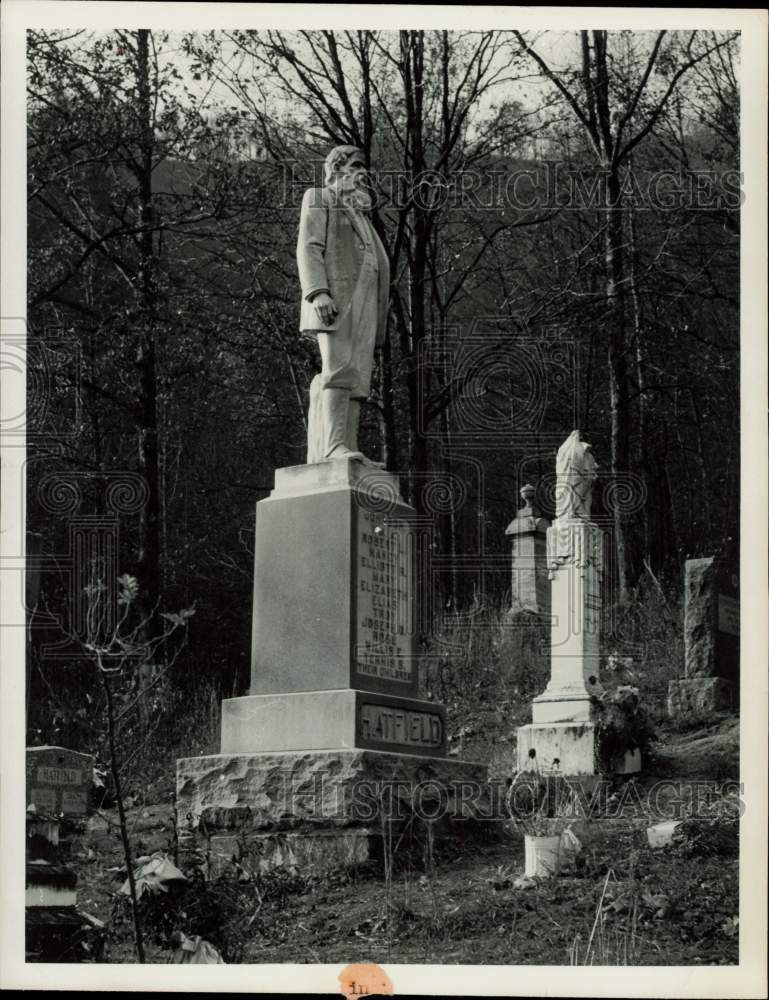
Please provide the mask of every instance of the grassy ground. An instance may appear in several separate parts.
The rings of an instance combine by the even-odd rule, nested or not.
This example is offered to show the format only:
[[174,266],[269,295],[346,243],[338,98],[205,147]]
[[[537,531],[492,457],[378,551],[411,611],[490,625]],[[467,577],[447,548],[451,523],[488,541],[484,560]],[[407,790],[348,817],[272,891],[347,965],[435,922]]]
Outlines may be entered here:
[[[148,962],[167,962],[171,954],[170,934],[177,929],[211,940],[228,962],[391,962],[527,964],[633,964],[686,965],[738,962],[738,863],[735,839],[711,825],[690,844],[651,851],[644,832],[655,817],[629,811],[620,819],[600,819],[574,827],[584,845],[578,870],[520,889],[513,884],[523,869],[523,840],[513,835],[503,842],[463,849],[440,847],[429,869],[404,855],[387,879],[380,863],[322,878],[280,871],[248,879],[240,872],[210,883],[188,882],[177,892],[142,901]],[[487,763],[491,779],[505,778],[515,767],[516,728],[530,720],[530,699],[543,689],[550,672],[544,630],[534,622],[512,625],[503,608],[479,608],[477,616],[451,623],[437,633],[420,678],[422,695],[447,705],[450,755]],[[699,781],[724,782],[739,778],[739,723],[728,716],[673,729],[664,719],[667,682],[682,661],[680,606],[650,584],[601,642],[607,652],[600,676],[608,682],[634,685],[660,728],[655,752],[631,787],[648,799],[655,782],[669,782],[660,795],[652,796],[658,819],[670,818],[667,809]],[[171,803],[176,758],[218,752],[220,694],[211,688],[201,688],[131,757],[125,774],[134,857],[162,850],[173,857],[174,835]],[[108,962],[133,962],[135,957],[126,898],[116,895],[126,876],[113,812],[91,818],[88,829],[73,845],[71,863],[79,878],[79,907],[108,923]],[[618,674],[607,654],[614,649],[622,664]]]
[[[584,842],[578,870],[519,890],[513,883],[523,869],[523,844],[514,834],[504,842],[460,851],[453,847],[438,848],[431,871],[406,859],[388,880],[379,864],[319,879],[278,872],[242,882],[234,875],[215,884],[187,886],[178,894],[146,901],[148,962],[166,962],[170,956],[169,934],[179,927],[209,938],[231,962],[341,962],[662,965],[727,964],[738,962],[738,862],[735,845],[709,857],[709,837],[694,855],[679,846],[652,851],[645,840],[649,817],[632,815],[617,819],[600,819],[575,828]],[[135,961],[127,907],[114,898],[125,876],[119,839],[107,820],[97,816],[73,851],[72,863],[79,876],[78,897],[81,908],[111,924],[107,961]],[[653,768],[638,784],[642,791],[662,775],[689,782],[717,775],[722,780],[737,776],[738,722],[728,719],[683,733],[665,732]],[[135,854],[174,850],[171,805],[143,803],[129,810]]]

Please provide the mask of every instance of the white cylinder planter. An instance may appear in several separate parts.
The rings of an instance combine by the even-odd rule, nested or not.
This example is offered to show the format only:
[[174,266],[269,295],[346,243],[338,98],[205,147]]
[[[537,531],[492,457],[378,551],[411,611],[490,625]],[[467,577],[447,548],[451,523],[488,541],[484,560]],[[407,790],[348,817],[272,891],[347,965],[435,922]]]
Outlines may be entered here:
[[530,877],[547,877],[558,874],[560,866],[560,836],[537,836],[525,835],[524,839],[525,853],[525,876]]

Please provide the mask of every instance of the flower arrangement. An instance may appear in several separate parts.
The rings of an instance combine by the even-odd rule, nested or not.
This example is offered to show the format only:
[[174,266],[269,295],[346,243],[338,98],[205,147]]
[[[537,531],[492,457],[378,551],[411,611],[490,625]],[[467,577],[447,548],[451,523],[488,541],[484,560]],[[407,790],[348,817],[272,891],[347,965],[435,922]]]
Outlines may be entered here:
[[596,741],[596,764],[600,771],[612,771],[615,762],[623,757],[626,752],[639,750],[644,758],[648,755],[656,738],[656,731],[651,717],[641,703],[638,689],[630,685],[622,685],[591,697],[592,710]]

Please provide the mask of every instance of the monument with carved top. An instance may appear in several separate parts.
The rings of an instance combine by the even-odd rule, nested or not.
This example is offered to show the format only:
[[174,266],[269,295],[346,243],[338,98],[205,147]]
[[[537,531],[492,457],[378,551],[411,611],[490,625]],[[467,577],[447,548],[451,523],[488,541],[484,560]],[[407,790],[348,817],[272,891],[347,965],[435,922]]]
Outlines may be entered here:
[[[593,775],[597,772],[596,743],[591,696],[600,693],[599,667],[603,569],[603,531],[599,525],[590,520],[592,491],[598,468],[590,445],[582,440],[579,430],[574,430],[559,449],[556,458],[556,518],[547,530],[547,564],[551,590],[551,675],[546,689],[532,701],[532,723],[518,729],[517,757],[519,770],[531,767],[533,759],[542,770],[557,770],[567,775]],[[637,770],[641,761],[635,759],[618,764],[619,770]]]

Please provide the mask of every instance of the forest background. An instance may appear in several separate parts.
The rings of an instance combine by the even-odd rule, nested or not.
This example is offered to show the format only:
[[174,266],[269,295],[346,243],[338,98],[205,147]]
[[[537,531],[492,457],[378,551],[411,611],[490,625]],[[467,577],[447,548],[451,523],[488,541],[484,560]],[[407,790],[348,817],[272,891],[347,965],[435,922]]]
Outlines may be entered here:
[[[739,520],[739,35],[713,32],[521,32],[372,31],[163,33],[147,30],[29,32],[27,97],[29,346],[28,535],[31,553],[27,740],[101,751],[105,733],[94,722],[103,694],[82,649],[82,600],[92,566],[73,551],[82,538],[119,574],[137,579],[136,607],[159,651],[120,691],[127,769],[194,724],[194,751],[210,749],[220,697],[244,692],[248,685],[255,502],[271,490],[273,469],[304,462],[307,388],[320,362],[297,332],[299,291],[294,258],[301,194],[322,179],[322,160],[333,144],[352,143],[364,150],[378,189],[374,219],[392,264],[390,324],[363,427],[364,448],[400,475],[404,495],[433,526],[432,546],[423,565],[422,648],[450,650],[422,680],[427,693],[466,707],[469,696],[499,701],[500,678],[522,703],[536,690],[539,675],[520,675],[527,653],[505,656],[489,644],[510,598],[509,545],[504,533],[525,482],[535,484],[543,513],[552,516],[554,451],[575,426],[592,445],[601,468],[593,510],[610,536],[605,649],[634,654],[660,706],[666,679],[679,673],[681,571],[685,558],[737,551]],[[193,608],[184,648],[161,648],[157,612]]]

